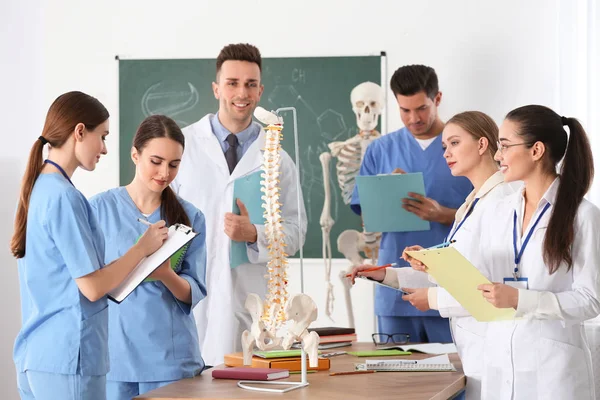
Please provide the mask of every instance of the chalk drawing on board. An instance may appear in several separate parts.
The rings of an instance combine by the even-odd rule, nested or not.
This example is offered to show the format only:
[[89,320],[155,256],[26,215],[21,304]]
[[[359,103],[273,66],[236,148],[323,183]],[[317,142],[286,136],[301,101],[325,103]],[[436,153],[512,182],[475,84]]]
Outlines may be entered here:
[[142,111],[146,117],[152,115],[160,114],[175,119],[180,126],[185,126],[190,123],[187,121],[177,120],[178,115],[194,108],[199,103],[199,93],[195,86],[189,82],[179,82],[173,81],[163,82],[165,81],[152,84],[145,92],[141,100],[141,105]]
[[336,111],[331,109],[326,109],[317,119],[317,123],[321,131],[321,136],[331,142],[338,141],[347,134],[347,128],[344,119],[343,115]]

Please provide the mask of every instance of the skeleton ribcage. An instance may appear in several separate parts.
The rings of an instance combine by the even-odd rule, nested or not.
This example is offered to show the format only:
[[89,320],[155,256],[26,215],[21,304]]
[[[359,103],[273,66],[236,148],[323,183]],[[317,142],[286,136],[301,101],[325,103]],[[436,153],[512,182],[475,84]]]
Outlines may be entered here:
[[353,143],[345,143],[337,155],[332,154],[337,157],[337,162],[336,164],[338,183],[342,193],[342,197],[344,204],[350,204],[351,199],[354,188],[356,177],[358,175],[362,158],[362,148],[360,140]]

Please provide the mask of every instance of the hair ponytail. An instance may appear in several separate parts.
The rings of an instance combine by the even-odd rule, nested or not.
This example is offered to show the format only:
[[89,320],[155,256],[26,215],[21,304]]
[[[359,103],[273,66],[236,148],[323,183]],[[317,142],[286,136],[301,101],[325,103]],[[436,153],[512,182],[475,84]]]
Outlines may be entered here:
[[10,250],[14,257],[21,258],[25,256],[26,234],[26,230],[29,204],[34,185],[43,167],[43,144],[40,140],[36,140],[30,151],[29,157],[24,176],[23,176],[14,225],[14,231],[10,245]]
[[594,173],[593,157],[590,144],[587,136],[579,121],[573,118],[562,117],[563,122],[569,127],[570,135],[565,155],[561,166],[560,179],[554,210],[550,219],[544,243],[544,258],[551,274],[557,270],[561,262],[565,261],[569,270],[572,266],[572,244],[575,236],[574,223],[578,208],[590,187]]
[[168,225],[179,223],[184,225],[191,226],[190,220],[188,216],[172,188],[168,186],[166,189],[164,189],[161,195],[161,218],[165,220]]

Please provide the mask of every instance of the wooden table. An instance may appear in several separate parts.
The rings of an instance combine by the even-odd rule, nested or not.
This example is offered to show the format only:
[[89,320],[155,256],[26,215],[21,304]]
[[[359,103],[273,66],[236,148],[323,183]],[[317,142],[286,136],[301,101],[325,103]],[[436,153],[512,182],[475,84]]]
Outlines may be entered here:
[[[329,372],[352,371],[355,363],[364,362],[364,358],[347,355],[335,356],[331,358],[331,370],[307,374],[309,387],[297,389],[284,394],[252,391],[239,388],[236,380],[212,379],[212,369],[195,378],[185,379],[147,393],[135,398],[148,400],[211,399],[315,399],[321,400],[338,399],[348,400],[372,398],[377,400],[390,399],[416,400],[427,399],[443,400],[451,398],[465,387],[465,379],[460,361],[457,354],[450,354],[450,359],[458,372],[379,372],[368,374],[329,376]],[[367,350],[373,349],[375,345],[367,343],[357,343],[350,347],[328,350],[323,352]],[[420,359],[432,356],[413,352],[412,356],[399,356],[385,357],[385,359]],[[301,381],[300,375],[290,375],[289,381]],[[226,368],[222,365],[215,368]]]

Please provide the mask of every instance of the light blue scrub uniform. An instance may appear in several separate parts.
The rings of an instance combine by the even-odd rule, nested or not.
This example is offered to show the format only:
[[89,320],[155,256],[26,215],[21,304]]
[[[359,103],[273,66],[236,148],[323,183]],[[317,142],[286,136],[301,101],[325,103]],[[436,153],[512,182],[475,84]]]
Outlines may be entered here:
[[88,400],[105,399],[105,375],[109,369],[107,345],[108,310],[106,297],[92,303],[81,294],[74,279],[87,275],[103,267],[104,237],[87,200],[65,177],[58,173],[40,174],[35,183],[30,200],[28,212],[25,256],[18,260],[22,319],[22,327],[16,339],[14,351],[14,361],[16,365],[18,389],[22,399],[83,399]]
[[[195,376],[203,371],[204,363],[200,354],[196,325],[192,312],[193,307],[206,296],[205,272],[206,268],[205,233],[205,217],[192,203],[179,199],[190,220],[193,230],[199,234],[191,243],[177,272],[179,276],[187,280],[191,287],[192,305],[178,301],[161,281],[144,282],[119,304],[109,301],[109,349],[111,368],[107,376],[107,400],[126,399],[177,380]],[[148,228],[138,220],[144,217],[123,186],[100,194],[91,199],[90,203],[105,235],[107,263],[123,255]],[[162,219],[159,208],[146,218],[149,222],[154,223]]]
[[[400,168],[406,172],[423,172],[426,196],[435,200],[442,206],[455,209],[459,208],[473,188],[470,182],[465,177],[453,177],[443,156],[443,151],[440,134],[424,151],[406,127],[377,139],[368,146],[360,170],[360,175],[391,174],[395,168]],[[409,333],[411,342],[452,342],[448,320],[440,317],[439,313],[433,309],[423,313],[406,301],[402,300],[402,291],[376,286],[375,311],[378,318],[379,333]],[[411,267],[400,258],[405,247],[413,245],[428,247],[442,243],[450,230],[450,226],[431,221],[431,229],[427,231],[405,232],[386,232],[382,234],[378,264],[382,265],[396,262],[401,267]],[[355,186],[350,206],[358,215],[361,211],[357,187]]]

